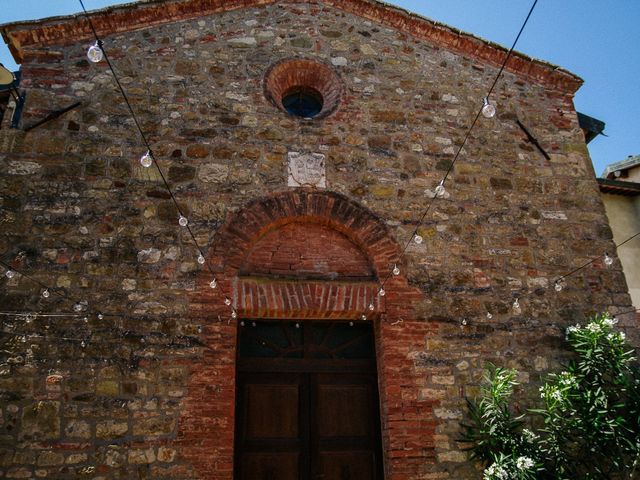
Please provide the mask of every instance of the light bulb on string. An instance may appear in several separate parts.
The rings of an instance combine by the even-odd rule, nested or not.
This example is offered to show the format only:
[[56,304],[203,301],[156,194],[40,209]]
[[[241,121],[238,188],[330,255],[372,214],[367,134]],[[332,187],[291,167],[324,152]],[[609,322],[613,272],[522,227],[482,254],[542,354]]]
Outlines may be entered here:
[[374,304],[372,303],[370,303],[368,307],[370,311],[373,311],[375,308]]
[[205,263],[205,259],[203,255],[201,254],[199,254],[197,258],[197,262],[202,265],[203,264]]
[[235,310],[233,312],[232,310],[231,317],[231,318],[235,319],[237,318],[237,314]]
[[10,269],[9,269],[5,272],[5,276],[9,279],[15,278],[16,272]]
[[444,186],[444,180],[442,180],[435,189],[435,193],[438,198],[441,198],[445,196],[446,192],[446,190]]
[[224,300],[224,304],[227,306],[230,306],[231,305],[231,301],[227,296]]
[[212,289],[216,289],[217,287],[217,283],[216,279],[213,279],[209,284],[210,288]]
[[41,294],[43,298],[48,298],[50,297],[50,293],[48,289],[44,289]]
[[613,263],[613,258],[609,256],[609,254],[605,252],[604,257],[604,262],[606,266],[611,266]]
[[148,150],[140,159],[140,161],[141,165],[145,168],[149,168],[152,164],[153,162],[153,158],[151,152]]
[[494,317],[493,316],[491,312],[487,312],[486,317],[489,321],[490,320]]
[[467,324],[467,319],[465,318],[464,317],[461,321],[461,325],[464,326],[468,325]]
[[556,292],[558,292],[562,291],[564,287],[564,283],[563,279],[559,279],[554,282],[554,288]]
[[101,41],[97,40],[87,51],[87,56],[89,60],[93,63],[99,63],[104,58],[104,54],[102,48]]
[[73,308],[75,312],[81,312],[83,308],[82,304],[81,303],[78,303],[74,304]]
[[519,299],[517,298],[516,297],[513,303],[512,307],[514,311],[514,312],[518,313],[520,312],[520,308]]
[[180,214],[178,222],[180,226],[185,227],[188,225],[188,220],[185,216],[181,215]]
[[366,315],[364,314],[361,315],[361,320],[364,321],[368,320],[367,319]]
[[496,108],[489,101],[488,97],[484,97],[483,99],[482,114],[485,118],[492,118],[495,116],[496,112]]
[[393,268],[392,272],[394,276],[398,276],[400,274],[400,270],[396,263]]
[[385,292],[384,288],[380,288],[380,290],[378,292],[379,296],[384,297],[386,294],[386,290]]
[[97,316],[98,319],[101,320],[105,317],[104,316],[102,313],[98,313]]
[[421,244],[423,241],[423,237],[417,234],[415,235],[414,236],[414,242],[417,244]]

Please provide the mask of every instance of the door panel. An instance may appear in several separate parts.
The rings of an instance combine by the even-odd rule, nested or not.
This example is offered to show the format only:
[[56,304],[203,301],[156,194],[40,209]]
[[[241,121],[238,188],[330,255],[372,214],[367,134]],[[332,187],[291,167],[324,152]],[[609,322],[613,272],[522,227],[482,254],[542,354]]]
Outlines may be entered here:
[[248,384],[245,388],[245,403],[246,407],[245,438],[249,440],[268,438],[298,438],[299,408],[299,385],[270,385]]
[[301,468],[308,469],[307,439],[309,433],[301,431],[301,408],[304,408],[306,417],[307,402],[301,399],[305,396],[306,384],[304,376],[300,374],[246,373],[238,373],[237,417],[236,430],[236,478],[244,480],[300,480],[301,476]]
[[368,436],[371,432],[370,426],[371,420],[370,402],[371,388],[367,385],[337,385],[317,384],[317,405],[318,435],[322,437],[343,437]]
[[238,358],[235,457],[235,479],[240,480],[383,480],[377,382],[373,337],[370,324],[313,323],[271,322],[255,322],[255,326],[240,328]]
[[272,453],[268,454],[262,453],[247,453],[242,456],[242,480],[299,480],[299,474],[298,455],[293,453]]
[[314,477],[318,480],[360,480],[378,478],[374,476],[375,460],[373,455],[369,452],[364,451],[362,452],[324,452],[320,454],[320,473]]

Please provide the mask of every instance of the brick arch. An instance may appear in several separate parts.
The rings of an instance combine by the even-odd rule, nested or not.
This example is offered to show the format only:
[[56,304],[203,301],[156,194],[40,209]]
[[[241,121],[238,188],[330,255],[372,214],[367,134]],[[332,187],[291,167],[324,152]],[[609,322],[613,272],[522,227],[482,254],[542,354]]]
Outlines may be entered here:
[[[378,362],[383,447],[388,479],[394,477],[396,460],[402,456],[403,442],[412,440],[402,425],[395,427],[393,415],[405,400],[400,396],[405,376],[398,373],[405,370],[404,353],[410,343],[423,339],[432,327],[416,319],[416,306],[422,298],[420,291],[408,285],[400,248],[382,220],[369,210],[338,193],[310,191],[300,189],[271,195],[251,201],[237,212],[231,215],[217,233],[208,258],[224,291],[230,293],[241,318],[277,318],[356,319],[364,312],[374,324]],[[229,320],[229,308],[222,303],[221,289],[209,289],[210,274],[204,271],[190,300],[189,314],[204,327],[199,337],[205,347],[197,360],[184,360],[190,369],[190,378],[177,438],[173,442],[179,449],[187,477],[214,480],[231,480],[233,476],[233,449],[235,418],[236,323]],[[306,226],[335,232],[360,251],[371,273],[371,278],[354,280],[349,278],[323,279],[256,278],[255,272],[243,271],[255,247],[281,229]],[[265,298],[285,298],[289,301],[267,301],[263,304],[247,302],[246,288],[251,282],[273,290],[261,292]],[[401,275],[391,278],[385,286],[386,296],[377,297],[378,279],[385,278],[396,263],[401,266]],[[433,436],[432,424],[427,421],[417,434]],[[373,314],[366,308],[372,299],[376,303]]]
[[[233,295],[232,299],[241,317],[314,318],[358,318],[372,301],[375,306],[374,317],[382,314],[395,287],[407,286],[403,276],[393,278],[389,297],[382,299],[377,296],[379,280],[386,278],[394,264],[401,264],[400,249],[382,220],[369,210],[338,193],[297,190],[279,193],[251,201],[229,219],[218,232],[210,260],[219,273],[219,278]],[[342,237],[355,248],[338,251],[339,245],[333,245],[335,255],[350,252],[367,260],[371,270],[370,274],[336,276],[338,278],[286,278],[254,279],[252,275],[247,275],[247,265],[260,243],[264,243],[277,232],[285,231],[296,225],[299,231],[322,229],[327,232],[334,232],[336,241]]]

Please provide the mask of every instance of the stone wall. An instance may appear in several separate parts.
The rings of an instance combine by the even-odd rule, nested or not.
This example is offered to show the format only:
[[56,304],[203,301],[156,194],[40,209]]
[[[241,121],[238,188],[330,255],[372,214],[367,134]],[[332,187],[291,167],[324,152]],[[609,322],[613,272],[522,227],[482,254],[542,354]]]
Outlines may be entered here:
[[[563,292],[554,292],[550,281],[600,253],[616,251],[569,92],[507,69],[494,92],[498,116],[478,121],[447,183],[447,196],[435,201],[419,228],[423,244],[407,243],[496,74],[499,65],[479,59],[475,47],[465,53],[393,28],[320,3],[281,2],[106,35],[105,47],[199,244],[204,247],[212,273],[200,266],[192,239],[178,224],[176,210],[156,170],[142,168],[137,160],[146,151],[105,63],[88,64],[85,54],[89,39],[64,38],[65,45],[25,45],[22,86],[28,92],[23,127],[79,99],[83,104],[56,120],[29,131],[0,129],[0,255],[52,290],[49,299],[41,296],[43,287],[20,275],[0,283],[1,310],[49,313],[72,312],[75,299],[87,302],[80,316],[40,317],[3,317],[3,343],[0,477],[11,478],[232,478],[236,322],[223,302],[226,291],[241,318],[310,318],[359,319],[364,310],[376,329],[386,479],[477,479],[481,473],[457,444],[467,396],[476,393],[485,362],[519,368],[525,389],[564,358],[563,328],[599,310],[625,311],[631,303],[618,261],[608,270],[600,261],[570,277]],[[264,76],[277,61],[301,57],[319,62],[337,75],[343,89],[336,110],[320,120],[302,120],[285,114],[265,97]],[[324,154],[326,188],[288,188],[288,152]],[[552,157],[547,161],[527,140],[515,120],[520,119]],[[397,262],[402,272],[387,283],[384,299],[375,292]],[[621,319],[631,338],[637,339],[632,319]],[[515,297],[524,295],[519,313],[510,308]],[[261,304],[259,288],[271,289]],[[208,287],[214,273],[221,288]]]

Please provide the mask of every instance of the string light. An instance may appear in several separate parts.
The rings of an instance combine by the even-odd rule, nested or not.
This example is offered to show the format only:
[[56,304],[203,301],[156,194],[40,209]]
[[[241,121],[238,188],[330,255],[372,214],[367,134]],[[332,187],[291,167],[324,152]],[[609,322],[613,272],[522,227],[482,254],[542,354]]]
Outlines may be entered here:
[[99,320],[103,320],[104,316],[102,313],[98,313],[97,316],[97,317]]
[[209,283],[210,288],[212,289],[216,289],[217,287],[217,282],[215,278]]
[[185,216],[181,215],[180,214],[178,222],[180,226],[185,227],[188,225],[188,220]]
[[604,262],[606,266],[611,266],[613,263],[613,258],[608,255],[610,254],[606,253],[604,255]]
[[492,118],[495,116],[496,112],[496,108],[489,101],[488,97],[484,97],[483,99],[482,114],[485,118]]
[[16,272],[10,269],[9,269],[5,272],[5,276],[9,279],[15,278]]
[[43,298],[48,298],[50,297],[50,293],[48,289],[44,289],[41,294]]
[[398,276],[400,274],[400,270],[396,263],[393,268],[392,272],[394,276]]
[[197,262],[200,264],[204,264],[205,263],[205,259],[203,255],[201,254],[199,254],[197,258]]
[[491,313],[492,312],[487,312],[486,317],[489,321],[490,320],[494,317],[493,316]]
[[445,196],[446,192],[446,190],[444,186],[444,180],[442,180],[435,189],[436,196],[439,198],[441,198]]
[[81,312],[83,309],[83,307],[81,303],[75,303],[73,307],[74,311],[77,312]]
[[362,314],[360,318],[361,318],[362,321],[366,321],[367,319],[366,315],[364,314]]
[[554,282],[554,288],[556,292],[559,292],[563,290],[564,286],[564,280],[561,278]]
[[141,165],[145,168],[149,168],[152,164],[153,162],[153,158],[150,151],[148,150],[140,159],[140,161]]
[[520,299],[516,298],[515,299],[512,306],[514,311],[514,312],[519,313],[520,311],[520,307],[519,300]]
[[373,311],[375,308],[374,304],[372,303],[370,303],[368,307],[370,311]]
[[417,244],[421,244],[423,241],[423,237],[417,234],[414,237],[414,242]]
[[237,317],[237,313],[234,309],[234,311],[232,311],[231,316],[232,319],[236,319]]
[[225,297],[224,302],[224,303],[226,306],[230,306],[231,304],[231,300],[227,297]]
[[466,326],[467,324],[467,319],[463,318],[461,322],[461,324],[462,326]]
[[[486,98],[483,101],[483,107],[482,114],[486,116],[488,117],[486,118],[493,117],[495,114],[495,107],[488,102],[488,97],[484,97]],[[102,43],[99,39],[93,47],[97,47],[99,56],[100,56],[100,59],[96,60],[91,59],[94,61],[99,62],[102,58],[103,56]],[[489,116],[485,115],[485,114],[484,110],[487,105],[493,109],[493,113]],[[187,219],[181,215],[179,221],[180,225],[183,226],[187,226]],[[605,259],[604,260],[605,264],[610,265],[613,263],[613,259],[611,259],[606,253],[605,255]],[[422,238],[418,235],[416,235],[414,239],[414,241],[418,244],[422,242]],[[393,275],[399,275],[400,271],[398,267],[396,266],[395,266],[393,271]],[[385,293],[383,288],[382,287],[379,291],[379,296],[384,296]],[[519,307],[518,299],[516,298],[515,302],[514,303],[514,309]],[[211,288],[216,288],[215,283],[215,279],[211,281]],[[444,195],[444,185],[443,187],[444,179],[440,184],[439,186],[442,186],[442,195]],[[225,298],[225,303],[226,305],[230,305],[230,300],[227,298]],[[203,258],[201,254],[198,258],[198,262],[200,263],[204,263],[204,261],[201,262],[200,260],[201,258],[204,260],[204,256]],[[487,318],[491,318],[491,315],[488,311],[487,316]],[[77,311],[81,311],[82,307],[83,306],[80,306],[80,310],[75,310]],[[184,224],[182,223],[181,219],[185,220]],[[150,154],[149,150],[145,156]],[[436,188],[436,193],[438,193],[438,188]],[[9,277],[8,272],[7,273],[7,277],[11,278],[13,277]],[[234,312],[236,311],[232,312],[232,316],[236,313]],[[363,315],[363,320],[367,318]],[[43,297],[48,297],[46,296],[45,296],[43,291]],[[505,60],[505,64],[508,59],[507,55],[507,59]],[[372,304],[369,306],[371,310]],[[74,309],[76,309],[76,305],[74,305]],[[508,56],[512,52],[510,51]],[[149,167],[151,164],[153,163],[149,163]],[[141,159],[141,164],[142,162],[142,157]],[[45,291],[48,293],[47,289]],[[514,41],[514,45],[515,47],[515,43]],[[524,29],[524,24],[523,27]],[[229,303],[226,302],[228,301]]]
[[384,288],[380,288],[378,292],[379,296],[384,297],[386,294],[386,292]]
[[99,63],[104,57],[104,53],[102,49],[102,42],[98,39],[87,51],[87,56],[89,60],[93,63]]

